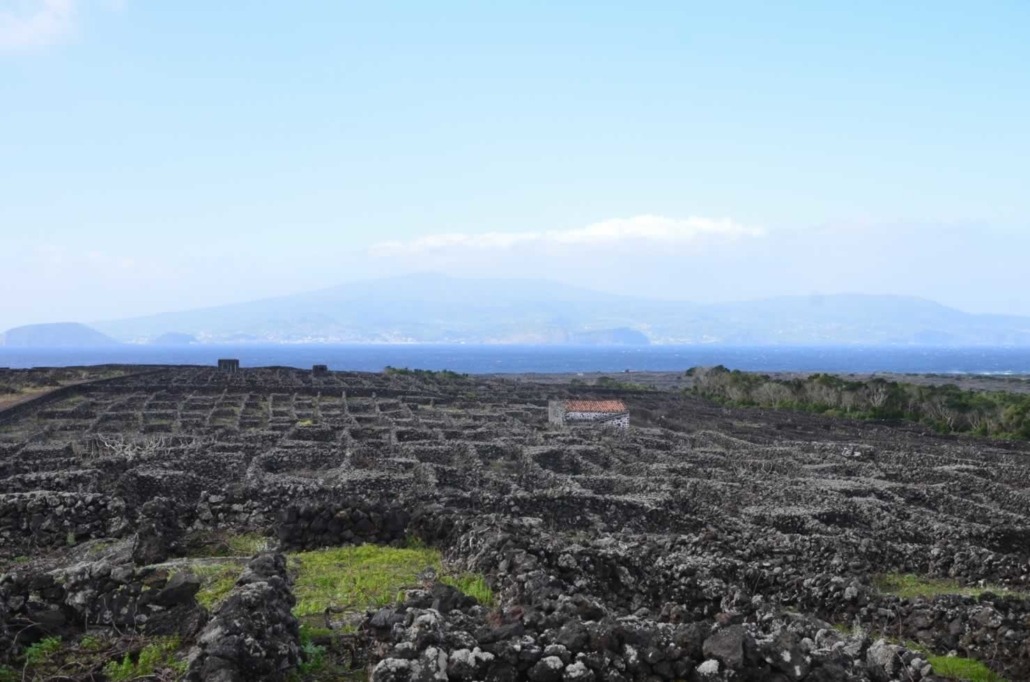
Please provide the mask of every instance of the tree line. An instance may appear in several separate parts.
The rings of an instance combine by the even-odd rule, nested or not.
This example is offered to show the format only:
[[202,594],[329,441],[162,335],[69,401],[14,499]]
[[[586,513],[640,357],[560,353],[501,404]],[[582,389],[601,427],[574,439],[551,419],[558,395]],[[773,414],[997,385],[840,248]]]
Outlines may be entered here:
[[943,433],[966,433],[997,438],[1030,440],[1030,394],[1005,392],[966,390],[954,385],[916,385],[883,379],[849,380],[831,374],[814,374],[803,378],[777,379],[766,375],[731,370],[721,366],[691,369],[686,373],[693,378],[694,393],[725,405],[786,409],[860,419],[911,421],[926,424]]

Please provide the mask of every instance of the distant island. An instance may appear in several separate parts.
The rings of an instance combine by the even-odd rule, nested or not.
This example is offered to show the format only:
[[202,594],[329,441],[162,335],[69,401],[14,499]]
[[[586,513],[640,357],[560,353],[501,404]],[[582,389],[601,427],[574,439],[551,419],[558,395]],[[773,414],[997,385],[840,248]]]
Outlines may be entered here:
[[19,348],[44,347],[63,347],[76,348],[118,345],[118,341],[86,325],[77,323],[48,323],[22,326],[10,329],[0,336],[0,346]]
[[853,294],[783,297],[732,303],[707,304],[612,295],[541,280],[493,279],[464,279],[438,275],[421,275],[355,282],[328,289],[270,299],[126,319],[81,324],[33,325],[12,330],[6,334],[6,346],[102,345],[118,342],[155,345],[281,343],[372,343],[588,345],[789,345],[1030,346],[1030,317],[972,314],[914,297]]

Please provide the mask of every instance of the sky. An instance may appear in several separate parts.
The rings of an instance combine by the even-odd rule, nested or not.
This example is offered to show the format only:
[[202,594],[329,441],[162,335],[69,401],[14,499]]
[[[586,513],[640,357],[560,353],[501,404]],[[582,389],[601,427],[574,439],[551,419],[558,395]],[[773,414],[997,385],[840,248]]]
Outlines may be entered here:
[[533,2],[309,2],[217,3],[188,0],[0,0],[0,293],[0,328],[48,321],[93,321],[246,300],[413,272],[445,272],[458,276],[547,278],[605,291],[704,302],[843,292],[918,295],[969,311],[1030,315],[1026,273],[1030,246],[1030,2]]

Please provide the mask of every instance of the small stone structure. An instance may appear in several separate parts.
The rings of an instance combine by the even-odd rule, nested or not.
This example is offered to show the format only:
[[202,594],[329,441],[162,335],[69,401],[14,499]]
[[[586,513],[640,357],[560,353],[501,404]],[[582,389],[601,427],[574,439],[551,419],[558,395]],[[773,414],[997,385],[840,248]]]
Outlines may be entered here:
[[548,405],[548,417],[551,424],[563,426],[573,423],[587,423],[603,427],[608,427],[622,429],[628,429],[630,424],[629,410],[621,400],[551,400]]
[[312,366],[312,373],[317,376],[323,376],[329,374],[328,366],[324,364],[317,364]]
[[218,359],[218,370],[228,373],[235,373],[239,371],[240,367],[240,361],[237,359]]

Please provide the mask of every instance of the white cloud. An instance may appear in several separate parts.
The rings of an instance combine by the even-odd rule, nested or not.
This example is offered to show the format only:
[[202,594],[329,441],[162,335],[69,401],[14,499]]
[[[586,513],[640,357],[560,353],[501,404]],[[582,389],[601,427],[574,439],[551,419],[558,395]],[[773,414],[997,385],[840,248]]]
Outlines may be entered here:
[[445,233],[426,236],[407,241],[388,241],[374,245],[371,250],[374,255],[395,255],[459,249],[486,250],[502,250],[520,246],[586,246],[681,245],[712,238],[726,240],[759,236],[764,232],[759,228],[745,226],[728,219],[715,219],[696,217],[677,219],[653,215],[642,215],[629,218],[605,220],[577,229],[544,231],[465,233]]
[[17,0],[4,2],[0,0],[0,50],[15,50],[46,46],[58,42],[70,34],[73,28],[76,8],[76,0]]

